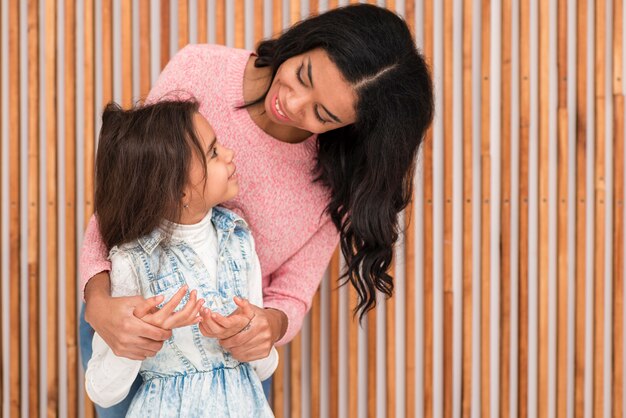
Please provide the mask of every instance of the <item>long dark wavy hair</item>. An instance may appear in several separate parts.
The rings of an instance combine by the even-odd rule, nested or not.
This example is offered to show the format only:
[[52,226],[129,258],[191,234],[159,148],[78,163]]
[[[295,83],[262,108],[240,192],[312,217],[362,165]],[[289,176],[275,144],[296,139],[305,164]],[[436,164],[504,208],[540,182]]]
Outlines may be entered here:
[[103,113],[96,160],[95,195],[95,210],[103,240],[109,250],[114,246],[134,240],[151,232],[165,219],[177,222],[180,217],[183,193],[188,179],[188,170],[194,151],[203,164],[206,179],[206,157],[194,127],[193,118],[198,110],[198,103],[192,100],[180,101],[165,101],[124,110],[114,103],[107,105]]
[[[392,277],[387,273],[392,262],[394,244],[399,234],[398,213],[406,207],[412,195],[412,181],[417,153],[426,131],[432,122],[434,110],[433,89],[429,67],[416,47],[406,23],[397,15],[383,8],[363,4],[338,8],[297,23],[277,38],[261,42],[257,47],[255,67],[271,67],[272,81],[282,63],[292,57],[317,48],[323,49],[338,68],[346,81],[354,87],[357,97],[355,124],[318,135],[316,179],[331,190],[331,198],[326,210],[340,233],[340,245],[347,267],[341,278],[344,285],[348,279],[358,292],[358,304],[354,312],[361,318],[376,305],[376,288],[388,296],[392,295],[394,286]],[[265,95],[246,106],[264,101]]]

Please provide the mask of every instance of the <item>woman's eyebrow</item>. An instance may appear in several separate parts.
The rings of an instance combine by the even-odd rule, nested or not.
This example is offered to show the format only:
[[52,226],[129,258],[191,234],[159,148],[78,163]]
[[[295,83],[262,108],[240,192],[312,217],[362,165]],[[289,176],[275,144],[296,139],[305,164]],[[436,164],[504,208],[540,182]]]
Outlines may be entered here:
[[311,86],[311,87],[315,87],[314,86],[312,78],[312,68],[311,59],[309,56],[308,61],[308,66],[307,70],[308,76]]
[[321,105],[321,106],[328,115],[329,116],[336,122],[338,123],[342,123],[342,122],[337,116],[332,113],[323,105]]

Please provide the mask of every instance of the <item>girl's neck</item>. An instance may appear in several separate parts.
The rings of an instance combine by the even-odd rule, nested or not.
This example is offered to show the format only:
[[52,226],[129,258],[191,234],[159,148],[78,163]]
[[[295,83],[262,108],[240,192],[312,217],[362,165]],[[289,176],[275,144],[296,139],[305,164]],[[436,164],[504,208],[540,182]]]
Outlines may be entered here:
[[207,211],[193,211],[189,208],[183,208],[179,219],[176,223],[182,225],[194,225],[199,223],[204,220],[208,213],[212,211],[212,207]]
[[[289,143],[299,143],[311,136],[310,132],[294,127],[278,124],[269,119],[266,114],[263,100],[260,103],[246,108],[251,118],[256,125],[266,133],[279,141]],[[254,66],[256,55],[251,55],[248,61],[244,72],[243,85],[243,97],[245,103],[253,102],[265,94],[271,81],[271,67],[266,67],[258,68]]]

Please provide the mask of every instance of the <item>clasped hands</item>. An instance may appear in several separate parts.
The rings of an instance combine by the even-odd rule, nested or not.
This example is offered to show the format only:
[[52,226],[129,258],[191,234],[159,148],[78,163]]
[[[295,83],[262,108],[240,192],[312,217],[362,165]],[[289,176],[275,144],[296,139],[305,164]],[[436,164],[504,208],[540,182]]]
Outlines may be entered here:
[[188,291],[186,285],[159,309],[158,306],[165,300],[162,295],[152,297],[145,299],[140,296],[110,297],[109,276],[103,271],[90,280],[85,290],[86,305],[85,319],[105,341],[116,355],[131,359],[140,360],[154,356],[161,348],[165,340],[171,338],[171,329],[198,323],[203,335],[218,339],[221,345],[238,361],[250,361],[266,357],[276,341],[284,335],[287,325],[287,317],[282,311],[269,308],[264,309],[251,304],[246,300],[235,298],[237,308],[231,315],[224,317],[203,307],[204,300],[198,299],[195,290],[190,293],[188,302],[177,312],[173,312]]

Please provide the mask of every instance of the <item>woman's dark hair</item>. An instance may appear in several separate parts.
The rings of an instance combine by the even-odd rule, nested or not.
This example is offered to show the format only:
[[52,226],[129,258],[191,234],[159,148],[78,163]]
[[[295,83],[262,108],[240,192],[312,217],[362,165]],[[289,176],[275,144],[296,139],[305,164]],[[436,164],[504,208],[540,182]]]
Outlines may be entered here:
[[183,194],[188,177],[188,169],[194,151],[204,164],[206,157],[194,127],[193,118],[198,109],[197,101],[164,101],[123,111],[117,104],[108,104],[103,113],[96,162],[95,210],[103,240],[108,248],[134,240],[151,232],[165,219],[175,221],[179,219]]
[[[387,272],[392,262],[394,244],[399,236],[397,214],[406,207],[412,196],[412,182],[417,152],[427,129],[432,122],[434,110],[433,88],[428,66],[416,47],[406,23],[397,15],[383,8],[361,4],[336,9],[300,22],[288,29],[278,38],[261,42],[257,49],[256,67],[271,67],[273,79],[278,69],[287,59],[317,48],[323,49],[338,68],[346,81],[354,87],[357,96],[356,111],[356,123],[318,135],[318,152],[315,178],[331,190],[331,198],[326,210],[340,233],[340,246],[346,262],[346,270],[342,277],[353,284],[358,294],[358,304],[355,310],[362,320],[364,314],[376,305],[375,288],[390,297],[394,287],[392,278]],[[262,102],[262,97],[247,106]]]

